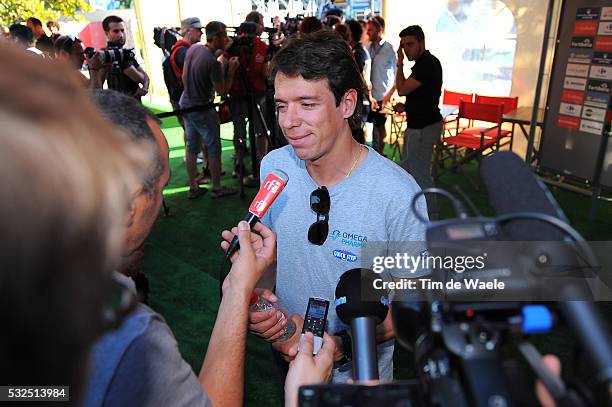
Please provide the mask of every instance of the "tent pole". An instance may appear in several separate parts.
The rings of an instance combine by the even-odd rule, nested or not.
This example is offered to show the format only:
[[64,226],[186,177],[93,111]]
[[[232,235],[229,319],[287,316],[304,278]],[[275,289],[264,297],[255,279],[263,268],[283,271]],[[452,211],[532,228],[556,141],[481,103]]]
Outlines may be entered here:
[[535,132],[537,128],[537,119],[544,73],[546,58],[548,51],[548,43],[550,34],[552,17],[554,6],[554,0],[549,0],[544,31],[541,58],[533,104],[533,109],[530,122],[530,127],[525,160],[528,165],[531,165],[531,159],[533,152],[533,147],[535,136]]
[[[147,43],[144,35],[142,21],[142,17],[140,0],[134,0],[134,5],[137,22],[138,30],[141,43],[141,48],[143,55],[145,70],[150,78],[151,76],[150,62],[149,60],[147,50]],[[150,88],[148,93],[149,97],[153,94],[155,90],[154,85],[152,80],[149,85]]]

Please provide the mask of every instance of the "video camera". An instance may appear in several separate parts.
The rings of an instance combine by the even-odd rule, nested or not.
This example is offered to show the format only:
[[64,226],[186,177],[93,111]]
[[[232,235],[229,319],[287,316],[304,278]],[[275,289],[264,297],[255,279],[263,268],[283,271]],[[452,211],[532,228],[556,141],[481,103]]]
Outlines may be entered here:
[[289,36],[298,32],[299,25],[304,19],[304,15],[299,14],[294,17],[287,17],[284,23],[281,23],[280,31],[285,37]]
[[153,37],[155,45],[161,49],[167,54],[170,54],[173,46],[181,37],[178,28],[170,27],[154,27],[153,31],[154,31]]
[[257,34],[258,24],[251,22],[244,22],[238,27],[229,27],[235,31],[235,35],[231,38],[232,40],[231,44],[226,51],[231,57],[241,57],[243,52],[247,55],[251,55],[253,51],[253,37]]
[[133,60],[135,57],[134,48],[108,48],[104,50],[97,50],[92,47],[88,47],[83,51],[87,57],[91,59],[94,55],[98,54],[100,56],[104,63],[111,63],[116,61],[120,64],[125,61]]
[[[488,157],[482,164],[482,175],[497,217],[484,217],[471,205],[477,217],[469,217],[461,201],[446,191],[434,188],[422,192],[439,194],[448,198],[458,214],[458,218],[427,223],[427,252],[422,253],[422,258],[463,259],[452,264],[430,265],[427,274],[412,280],[416,289],[398,289],[396,284],[391,308],[395,337],[399,343],[413,352],[418,379],[379,385],[317,385],[300,387],[299,399],[300,406],[359,406],[363,405],[464,407],[473,406],[539,406],[527,369],[515,360],[516,348],[536,376],[546,387],[558,406],[594,406],[592,391],[581,384],[567,384],[546,369],[537,350],[528,340],[528,336],[549,333],[555,322],[564,322],[576,335],[580,349],[587,357],[600,397],[606,404],[612,402],[612,337],[608,326],[592,300],[612,299],[608,286],[602,282],[596,257],[579,233],[566,223],[565,217],[552,197],[522,160],[511,152],[501,152]],[[364,334],[364,320],[380,322],[383,312],[373,319],[387,294],[382,290],[372,290],[371,282],[381,275],[366,269],[353,269],[343,275],[336,290],[336,310],[341,320],[346,312],[340,307],[352,307],[349,316],[353,339],[353,379],[363,382],[377,380],[376,357],[373,328]],[[351,287],[361,283],[360,296],[338,293],[352,271]],[[473,267],[466,271],[467,259],[484,253],[485,260],[469,262]],[[412,202],[413,213],[420,219],[415,203],[423,196],[417,193]],[[355,279],[354,270],[360,270],[361,278]]]

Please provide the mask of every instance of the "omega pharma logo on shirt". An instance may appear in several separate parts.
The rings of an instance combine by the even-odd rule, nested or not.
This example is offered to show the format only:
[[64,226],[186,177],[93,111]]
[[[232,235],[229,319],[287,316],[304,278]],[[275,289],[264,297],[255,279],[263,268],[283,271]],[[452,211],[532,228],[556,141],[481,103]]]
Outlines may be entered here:
[[367,243],[367,236],[347,232],[343,232],[337,229],[335,229],[330,233],[329,237],[331,240],[338,241],[342,244],[348,246],[356,248],[362,248],[366,247]]

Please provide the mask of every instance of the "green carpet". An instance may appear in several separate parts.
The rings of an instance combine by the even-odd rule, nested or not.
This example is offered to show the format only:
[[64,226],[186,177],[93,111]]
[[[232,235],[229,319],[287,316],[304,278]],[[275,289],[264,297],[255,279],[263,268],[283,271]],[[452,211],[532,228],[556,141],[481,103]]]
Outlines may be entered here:
[[[218,305],[218,273],[223,256],[219,246],[221,231],[234,225],[243,217],[257,189],[247,189],[244,201],[237,195],[215,200],[207,195],[193,201],[187,200],[187,179],[183,161],[184,151],[182,130],[174,117],[163,120],[162,127],[170,145],[170,166],[172,176],[164,194],[166,202],[170,209],[170,217],[160,216],[146,244],[145,269],[151,283],[150,306],[165,318],[177,338],[180,352],[197,374],[200,369],[214,322]],[[275,367],[267,344],[250,335],[248,342],[246,366],[246,405],[280,406],[280,394]],[[590,198],[558,189],[552,192],[576,228],[589,240],[609,240],[612,236],[612,203],[600,202],[596,220],[589,224],[586,219],[590,206]],[[542,352],[554,352],[562,356],[564,367],[573,365],[571,358],[572,344],[565,329],[559,328],[551,335],[536,340]],[[463,189],[485,215],[493,214],[484,191],[476,192],[469,182],[460,175],[451,173],[444,176],[439,183],[440,187],[449,189],[456,185]],[[230,176],[232,169],[232,124],[224,124],[221,128],[223,154],[222,161],[227,174],[222,179],[223,185],[238,186],[238,181]],[[395,377],[402,379],[414,377],[411,354],[397,345],[395,359]],[[442,217],[454,216],[449,203],[440,198],[439,203]],[[612,309],[606,305],[606,315],[612,315]],[[472,166],[466,173],[474,175],[475,170]]]

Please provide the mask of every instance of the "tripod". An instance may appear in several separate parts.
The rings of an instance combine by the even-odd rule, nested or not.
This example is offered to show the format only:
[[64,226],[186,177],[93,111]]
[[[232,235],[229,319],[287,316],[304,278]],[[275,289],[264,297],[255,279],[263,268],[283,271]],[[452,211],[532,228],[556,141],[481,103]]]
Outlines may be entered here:
[[[247,58],[242,58],[243,53],[241,51],[240,64],[240,68],[238,73],[242,86],[246,90],[247,118],[249,124],[248,133],[250,148],[252,174],[254,178],[258,178],[259,170],[259,166],[257,142],[257,136],[255,133],[255,121],[256,117],[260,121],[263,133],[269,146],[273,145],[268,127],[260,105],[256,99],[256,95],[252,88],[250,81],[246,77],[247,66],[245,60]],[[241,137],[237,137],[236,150],[235,158],[239,171],[240,181],[240,197],[245,198],[244,185],[244,157],[243,153],[246,149],[245,142]],[[249,52],[243,52],[249,60],[252,53],[252,48]]]

